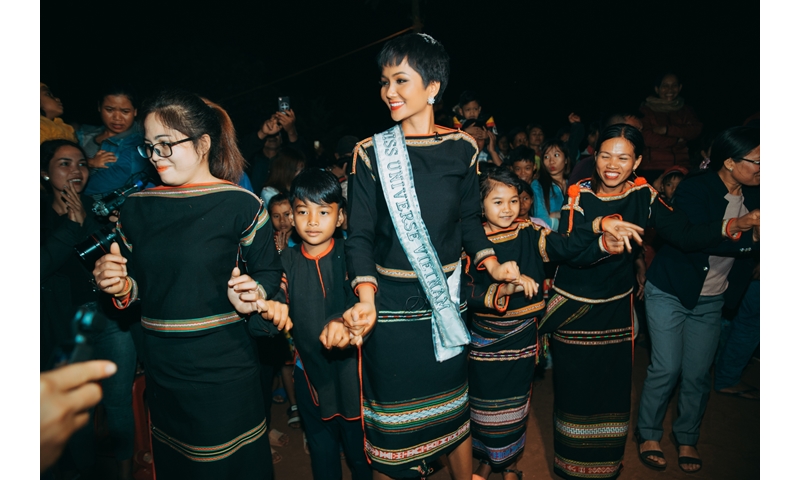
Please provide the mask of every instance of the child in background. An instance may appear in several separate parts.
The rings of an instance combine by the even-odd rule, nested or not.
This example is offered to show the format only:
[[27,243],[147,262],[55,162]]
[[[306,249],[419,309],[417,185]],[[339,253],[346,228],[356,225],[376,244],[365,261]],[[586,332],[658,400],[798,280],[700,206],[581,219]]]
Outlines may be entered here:
[[474,91],[466,90],[460,96],[459,103],[454,109],[457,114],[453,119],[454,128],[463,130],[463,126],[466,120],[482,120],[487,130],[491,131],[491,133],[497,137],[498,133],[495,122],[492,116],[481,116],[482,109],[480,100]]
[[313,476],[316,480],[342,478],[340,450],[344,452],[354,480],[371,479],[372,475],[364,450],[364,434],[361,424],[358,349],[349,347],[350,336],[341,320],[347,304],[355,304],[355,297],[347,279],[344,249],[344,242],[334,240],[333,235],[344,219],[341,206],[344,200],[339,182],[332,173],[320,170],[310,169],[299,174],[291,184],[292,225],[303,242],[282,252],[281,259],[285,273],[285,281],[277,299],[288,303],[294,327],[292,331],[297,359],[294,380],[300,414],[302,418],[311,458]]
[[489,162],[498,166],[502,165],[502,160],[497,152],[496,143],[496,136],[487,127],[483,120],[468,119],[463,122],[461,129],[474,138],[477,144],[479,151],[477,158],[477,162]]
[[534,179],[538,178],[538,174],[539,166],[535,160],[536,156],[534,151],[527,147],[520,146],[511,151],[508,162],[511,166],[513,173],[517,175],[522,181],[530,185]]
[[521,479],[523,474],[515,469],[525,444],[526,419],[529,411],[534,369],[539,352],[537,324],[546,304],[538,285],[544,278],[544,261],[565,261],[588,264],[608,255],[622,252],[623,243],[607,234],[600,236],[601,229],[628,228],[633,226],[609,217],[601,218],[576,230],[568,238],[519,218],[519,195],[523,183],[506,169],[486,166],[480,175],[480,189],[485,220],[484,230],[500,259],[516,261],[520,269],[522,285],[499,283],[484,272],[468,267],[475,262],[468,262],[464,283],[473,313],[469,362],[469,386],[474,456],[481,461],[475,476],[487,478],[493,470],[514,473]]
[[73,127],[63,121],[60,117],[64,112],[63,104],[59,98],[55,96],[46,84],[40,82],[40,144],[48,140],[63,139],[78,143],[76,135]]
[[653,187],[671,204],[676,189],[678,185],[684,178],[688,174],[688,170],[684,167],[680,166],[673,166],[665,171],[653,184]]
[[296,244],[291,238],[294,231],[292,221],[292,209],[287,196],[282,193],[278,193],[269,200],[267,208],[271,219],[274,231],[276,248],[279,254],[284,250],[292,247]]

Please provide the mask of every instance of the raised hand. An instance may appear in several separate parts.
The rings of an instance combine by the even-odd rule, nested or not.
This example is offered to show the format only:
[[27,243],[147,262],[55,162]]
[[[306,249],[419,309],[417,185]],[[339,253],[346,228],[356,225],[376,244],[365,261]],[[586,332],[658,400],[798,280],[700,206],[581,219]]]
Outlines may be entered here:
[[63,192],[61,192],[61,197],[66,205],[69,220],[82,225],[86,217],[86,212],[80,199],[79,193],[75,188],[74,183],[68,182]]
[[601,223],[603,231],[613,236],[616,240],[623,241],[628,252],[632,252],[632,246],[630,241],[631,237],[640,246],[644,243],[641,237],[644,233],[644,229],[638,225],[624,221],[615,217],[608,216],[610,217],[604,217]]
[[511,283],[519,282],[520,274],[519,267],[515,261],[510,261],[500,264],[496,261],[492,261],[489,259],[484,264],[488,272],[492,278],[500,282]]
[[53,465],[61,454],[66,443],[72,434],[86,424],[89,419],[88,409],[96,405],[102,398],[102,389],[95,381],[110,377],[118,370],[114,363],[104,360],[97,360],[69,365],[40,374],[40,472]]
[[121,255],[118,243],[115,242],[110,245],[110,253],[106,254],[96,261],[93,273],[97,286],[104,292],[113,295],[121,292],[125,286],[125,277],[127,276],[126,259]]

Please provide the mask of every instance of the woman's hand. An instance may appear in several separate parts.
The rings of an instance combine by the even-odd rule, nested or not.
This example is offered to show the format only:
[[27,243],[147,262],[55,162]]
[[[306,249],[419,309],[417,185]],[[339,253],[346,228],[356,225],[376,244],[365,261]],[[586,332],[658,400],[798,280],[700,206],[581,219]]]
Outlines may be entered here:
[[289,316],[289,312],[288,305],[276,301],[266,300],[260,298],[256,301],[257,305],[257,310],[265,320],[273,321],[273,323],[279,331],[287,331],[292,329],[293,324]]
[[125,278],[127,277],[126,258],[121,255],[118,243],[115,242],[110,245],[110,253],[106,254],[96,261],[93,273],[97,285],[103,292],[114,295],[121,292],[125,286]]
[[228,282],[228,286],[227,293],[229,300],[237,312],[244,314],[249,314],[256,311],[261,312],[257,300],[264,299],[258,289],[258,283],[248,275],[242,275],[238,267],[234,267],[231,277]]
[[363,338],[375,327],[377,319],[377,314],[374,302],[364,301],[357,303],[351,308],[344,312],[343,317],[344,324],[349,331],[351,336],[350,341],[350,345],[358,346],[363,343]]
[[539,284],[530,277],[526,275],[521,274],[518,281],[511,284],[515,286],[515,292],[520,291],[524,292],[525,297],[530,300],[538,293]]
[[114,163],[117,161],[117,157],[114,153],[102,150],[101,150],[92,158],[88,159],[88,164],[90,168],[109,168],[105,165],[109,163]]
[[615,217],[609,216],[603,218],[601,222],[602,231],[610,234],[618,241],[623,241],[625,245],[625,249],[630,253],[632,249],[630,239],[632,238],[640,246],[644,243],[641,237],[644,233],[644,229],[638,225],[624,221]]
[[760,209],[756,209],[752,211],[741,217],[737,218],[733,225],[730,229],[732,234],[736,234],[740,232],[745,232],[755,227],[760,227]]
[[105,360],[97,360],[70,365],[40,374],[40,473],[56,462],[71,435],[87,423],[89,419],[88,409],[96,405],[102,398],[102,390],[97,381],[110,377],[118,370],[115,364]]
[[268,136],[276,134],[280,132],[280,127],[273,114],[273,116],[266,120],[264,122],[258,134],[259,139],[263,140]]
[[291,109],[280,112],[277,112],[274,116],[278,125],[286,132],[290,142],[293,142],[297,140],[296,119],[295,112]]
[[350,345],[351,338],[351,334],[345,326],[342,319],[331,320],[323,329],[319,338],[324,347],[329,350],[332,348],[345,348]]
[[68,219],[82,226],[86,216],[86,212],[81,201],[79,193],[75,189],[74,183],[68,182],[64,190],[61,194],[62,199],[66,205],[67,209]]

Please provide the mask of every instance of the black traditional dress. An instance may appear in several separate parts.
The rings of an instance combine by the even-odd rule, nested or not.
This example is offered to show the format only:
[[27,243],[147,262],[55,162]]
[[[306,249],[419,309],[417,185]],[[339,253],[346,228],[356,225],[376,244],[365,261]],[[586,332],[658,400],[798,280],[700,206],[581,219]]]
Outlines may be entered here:
[[147,399],[151,415],[155,467],[159,479],[263,479],[272,477],[272,471],[256,350],[244,320],[233,308],[227,296],[227,282],[235,265],[259,282],[266,295],[273,296],[279,287],[282,269],[273,241],[268,214],[256,195],[227,182],[171,187],[158,187],[132,195],[123,205],[118,226],[129,275],[134,281],[132,295],[114,303],[123,308],[137,299],[141,299],[144,362],[146,367]]
[[[553,353],[555,398],[554,403],[555,473],[564,478],[617,478],[621,468],[630,415],[631,376],[633,357],[633,331],[632,298],[635,279],[633,263],[638,251],[606,258],[587,267],[581,267],[572,262],[560,265],[555,276],[553,290],[542,325],[542,332],[553,332],[550,346]],[[643,227],[653,226],[665,240],[686,250],[705,248],[723,240],[726,225],[721,222],[692,226],[683,212],[674,211],[658,196],[658,192],[644,182],[627,182],[622,193],[606,195],[592,192],[590,179],[586,179],[570,188],[567,204],[563,208],[559,228],[562,233],[569,233],[578,226],[598,216],[620,214],[624,220]]]
[[[370,282],[376,289],[377,324],[361,348],[362,412],[366,437],[366,451],[372,467],[394,478],[417,477],[431,473],[430,462],[443,454],[448,454],[470,435],[467,375],[467,350],[443,362],[436,362],[431,331],[431,307],[399,241],[388,211],[375,162],[373,142],[371,138],[357,145],[348,191],[349,227],[346,245],[348,268],[353,287]],[[426,136],[406,136],[406,142],[422,217],[446,275],[450,276],[456,271],[463,247],[478,264],[495,254],[481,224],[475,141],[467,134],[437,126],[439,133]],[[462,314],[467,309],[465,300],[458,306]]]
[[570,237],[563,236],[525,220],[518,220],[508,228],[486,234],[494,246],[499,262],[516,261],[521,273],[530,277],[540,284],[537,294],[529,301],[521,291],[506,297],[498,294],[502,286],[485,272],[468,268],[465,275],[465,287],[472,315],[469,372],[470,398],[474,457],[488,461],[495,472],[512,464],[522,452],[526,441],[526,422],[530,406],[534,370],[539,350],[537,325],[545,306],[541,284],[545,277],[544,262],[552,261],[557,262],[584,256],[587,263],[608,255],[599,236],[599,221],[585,224]]

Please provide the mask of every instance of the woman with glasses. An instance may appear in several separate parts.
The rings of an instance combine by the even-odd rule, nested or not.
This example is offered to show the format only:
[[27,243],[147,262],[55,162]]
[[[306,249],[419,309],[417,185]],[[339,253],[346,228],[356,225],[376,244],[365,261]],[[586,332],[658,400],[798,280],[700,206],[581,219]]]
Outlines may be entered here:
[[144,143],[138,151],[155,166],[163,185],[130,196],[122,206],[117,226],[120,242],[95,264],[94,276],[100,289],[113,297],[113,304],[121,310],[140,303],[148,405],[151,413],[154,460],[159,479],[272,479],[272,469],[256,350],[243,317],[259,308],[268,317],[278,314],[281,329],[288,323],[285,309],[261,301],[277,293],[282,270],[274,244],[268,214],[257,196],[235,185],[245,164],[237,148],[233,126],[224,109],[191,93],[175,91],[160,94],[144,108]]
[[[663,421],[672,391],[680,380],[678,399],[678,415],[672,424],[672,438],[679,450],[679,468],[688,473],[697,472],[703,466],[696,447],[701,422],[711,387],[710,369],[716,350],[721,329],[721,311],[727,299],[736,303],[743,294],[752,276],[755,260],[753,256],[759,249],[759,226],[746,232],[735,242],[723,242],[712,248],[685,253],[668,244],[660,249],[647,272],[645,291],[648,327],[652,345],[651,361],[640,400],[637,434],[640,439],[640,456],[643,462],[656,469],[664,469],[666,465],[659,442],[663,434]],[[710,166],[705,172],[685,178],[677,188],[673,201],[675,207],[684,211],[694,225],[741,216],[759,209],[760,159],[760,129],[748,127],[735,127],[725,131],[716,138],[712,146]]]

